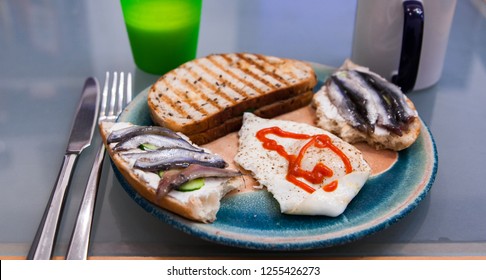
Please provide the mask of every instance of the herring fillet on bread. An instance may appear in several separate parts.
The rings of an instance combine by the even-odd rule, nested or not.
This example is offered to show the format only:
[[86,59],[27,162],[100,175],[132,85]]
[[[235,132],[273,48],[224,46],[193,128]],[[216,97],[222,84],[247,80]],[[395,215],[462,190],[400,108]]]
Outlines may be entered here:
[[[244,186],[244,181],[240,176],[228,178],[205,178],[204,185],[200,189],[186,192],[173,190],[163,196],[159,195],[157,190],[160,182],[160,176],[155,172],[149,172],[134,168],[134,162],[122,153],[115,151],[116,143],[108,143],[108,138],[111,132],[117,131],[134,125],[130,123],[101,123],[99,128],[103,141],[112,161],[128,183],[138,194],[149,201],[153,204],[177,214],[188,219],[199,222],[208,223],[213,222],[220,207],[220,200],[229,192]],[[131,153],[141,152],[138,148],[127,152]]]
[[243,53],[229,53],[227,54],[215,54],[193,60],[182,65],[166,74],[153,84],[148,93],[148,106],[153,121],[157,124],[185,134],[196,144],[203,144],[216,139],[228,133],[240,129],[243,112],[250,111],[268,118],[302,107],[310,103],[312,99],[312,91],[317,82],[316,76],[311,66],[301,61],[257,54]]
[[399,151],[407,148],[413,144],[419,136],[421,128],[421,122],[415,107],[411,100],[396,86],[375,73],[371,72],[368,68],[358,65],[347,59],[342,66],[328,78],[324,86],[317,91],[313,98],[312,105],[316,108],[317,126],[330,131],[349,143],[365,142],[377,150],[384,149]]

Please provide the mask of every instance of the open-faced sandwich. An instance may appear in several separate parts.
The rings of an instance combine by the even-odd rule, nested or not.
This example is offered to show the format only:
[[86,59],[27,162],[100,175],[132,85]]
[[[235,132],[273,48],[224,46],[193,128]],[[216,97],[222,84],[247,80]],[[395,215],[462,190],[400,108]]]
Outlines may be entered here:
[[152,203],[189,219],[205,223],[214,221],[220,206],[220,201],[229,191],[242,187],[243,181],[238,171],[226,169],[227,163],[219,156],[197,146],[186,140],[183,136],[163,127],[151,126],[137,126],[130,123],[102,123],[100,128],[102,137],[112,160],[127,181],[139,194]]
[[318,120],[317,125],[337,135],[349,143],[365,142],[377,149],[388,149],[396,151],[402,150],[412,145],[419,136],[421,125],[417,112],[413,104],[399,88],[365,67],[359,66],[347,60],[344,65],[329,77],[323,87],[314,95],[313,102]]

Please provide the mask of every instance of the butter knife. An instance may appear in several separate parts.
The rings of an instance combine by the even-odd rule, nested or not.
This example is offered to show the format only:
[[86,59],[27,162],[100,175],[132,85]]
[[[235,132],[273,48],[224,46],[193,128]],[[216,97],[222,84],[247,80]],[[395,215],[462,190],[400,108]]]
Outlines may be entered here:
[[26,259],[32,259],[47,260],[51,258],[60,220],[60,218],[63,208],[66,194],[78,156],[85,148],[89,146],[93,135],[99,108],[99,85],[95,78],[90,77],[85,82],[80,101],[77,108],[66,151],[56,184],[53,189],[43,216]]

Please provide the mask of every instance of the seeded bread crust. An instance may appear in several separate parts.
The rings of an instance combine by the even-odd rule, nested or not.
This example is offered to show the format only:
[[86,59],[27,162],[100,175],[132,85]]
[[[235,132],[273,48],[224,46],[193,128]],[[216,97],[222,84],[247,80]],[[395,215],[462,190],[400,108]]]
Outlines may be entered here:
[[[242,53],[233,53],[229,54],[214,54],[188,62],[162,76],[150,89],[148,95],[148,106],[153,121],[157,124],[188,135],[204,135],[204,139],[217,139],[225,129],[213,129],[222,125],[235,123],[235,118],[239,118],[247,111],[255,111],[262,107],[278,102],[293,99],[307,100],[308,92],[312,90],[317,83],[317,78],[311,66],[305,62],[256,54]],[[287,112],[283,105],[280,111],[277,107],[271,110],[276,115]],[[208,130],[215,131],[214,135],[205,132]],[[304,105],[304,101],[294,103]]]

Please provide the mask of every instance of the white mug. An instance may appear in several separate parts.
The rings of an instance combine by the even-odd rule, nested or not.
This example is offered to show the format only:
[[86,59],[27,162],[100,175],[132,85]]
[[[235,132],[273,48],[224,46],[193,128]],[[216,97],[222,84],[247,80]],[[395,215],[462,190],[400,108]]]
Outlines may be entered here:
[[448,39],[457,0],[358,0],[357,7],[351,60],[356,63],[365,66],[401,87],[404,92],[423,89],[431,86],[437,83],[441,76],[447,47]]

